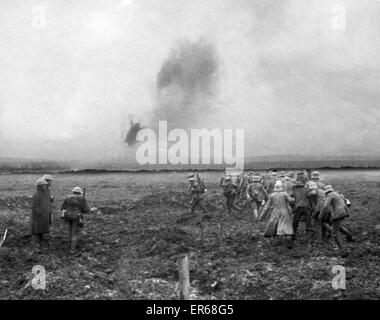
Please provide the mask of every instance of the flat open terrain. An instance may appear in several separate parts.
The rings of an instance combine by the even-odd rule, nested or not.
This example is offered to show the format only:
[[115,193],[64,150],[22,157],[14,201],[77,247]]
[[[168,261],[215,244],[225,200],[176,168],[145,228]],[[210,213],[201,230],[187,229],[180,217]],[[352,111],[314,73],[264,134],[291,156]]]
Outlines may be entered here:
[[[201,238],[199,218],[188,215],[187,173],[91,174],[56,174],[52,193],[55,197],[55,211],[53,225],[43,253],[31,255],[29,224],[31,197],[34,191],[34,182],[41,175],[0,175],[0,234],[8,227],[8,236],[4,246],[0,251],[0,299],[178,299],[177,284],[178,277],[177,258],[184,253],[188,253],[190,258],[190,276],[193,299],[380,299],[380,231],[375,228],[380,222],[380,171],[354,171],[322,171],[323,182],[332,184],[336,190],[342,191],[352,202],[352,213],[345,223],[357,239],[354,243],[344,243],[350,252],[347,258],[341,258],[332,240],[326,245],[314,244],[308,245],[302,225],[299,239],[291,250],[280,244],[262,237],[265,224],[256,222],[248,210],[228,216],[225,211],[224,200],[219,187],[220,173],[205,173],[208,191],[205,197],[210,213],[202,214],[203,242]],[[111,206],[119,209],[104,214],[87,214],[80,242],[80,254],[70,255],[68,251],[67,227],[59,217],[59,208],[65,196],[75,185],[86,186],[88,200],[91,207]],[[36,265],[44,265],[47,275],[46,291],[34,290],[29,284],[32,268]],[[346,268],[346,290],[333,290],[331,283],[333,278],[332,267],[338,264]]]

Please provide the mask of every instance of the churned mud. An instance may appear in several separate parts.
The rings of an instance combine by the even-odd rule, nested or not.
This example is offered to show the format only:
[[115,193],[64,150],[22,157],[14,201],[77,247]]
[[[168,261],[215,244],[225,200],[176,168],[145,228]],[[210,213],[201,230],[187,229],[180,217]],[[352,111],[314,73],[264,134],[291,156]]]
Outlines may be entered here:
[[[293,249],[288,249],[280,241],[263,239],[264,223],[256,222],[249,210],[226,215],[224,200],[218,186],[220,175],[214,173],[206,176],[208,191],[205,197],[209,213],[197,212],[196,216],[190,215],[185,173],[148,174],[56,175],[52,193],[56,198],[53,224],[50,233],[43,245],[43,253],[35,254],[31,252],[29,225],[31,197],[34,190],[33,183],[37,176],[31,175],[2,175],[0,183],[0,234],[8,227],[8,236],[0,253],[0,299],[177,299],[178,259],[183,254],[189,254],[190,263],[191,297],[195,299],[380,299],[380,229],[376,226],[380,225],[380,183],[366,176],[334,173],[324,178],[343,194],[352,201],[352,214],[344,224],[355,234],[356,242],[344,244],[350,253],[343,259],[332,240],[327,244],[320,244],[314,241],[309,243],[302,224],[299,231],[300,235]],[[87,187],[87,198],[91,207],[101,208],[87,215],[79,244],[79,252],[74,255],[69,254],[66,224],[59,218],[60,213],[58,209],[66,194],[76,185]],[[46,290],[36,290],[31,287],[32,269],[36,265],[43,265],[46,271]],[[334,275],[331,268],[337,264],[346,268],[346,290],[334,290],[331,284]]]

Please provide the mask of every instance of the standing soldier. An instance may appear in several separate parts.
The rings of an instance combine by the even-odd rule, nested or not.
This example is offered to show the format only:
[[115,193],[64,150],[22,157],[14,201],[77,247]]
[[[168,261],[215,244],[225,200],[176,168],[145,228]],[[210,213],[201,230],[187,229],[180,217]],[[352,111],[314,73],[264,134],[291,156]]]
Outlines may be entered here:
[[201,197],[201,196],[205,191],[205,190],[196,180],[194,176],[190,177],[189,178],[189,184],[190,182],[188,189],[190,193],[191,197],[191,214],[194,214],[195,212],[196,207],[199,206],[204,212],[208,212],[205,206]]
[[293,211],[294,215],[293,219],[294,239],[296,238],[298,226],[300,221],[303,220],[306,226],[306,231],[309,236],[312,231],[311,214],[311,202],[307,196],[307,191],[302,183],[298,181],[295,184],[291,193],[291,195],[295,200],[293,207]]
[[306,185],[307,181],[308,183],[308,178],[305,176],[304,171],[300,171],[297,173],[297,177],[296,181],[298,181],[302,183],[304,185]]
[[[51,188],[53,183],[53,179],[51,175],[45,175],[41,178],[47,182],[46,191],[49,197],[51,203],[55,202],[54,201],[54,196],[51,195]],[[52,207],[49,214],[49,220],[50,226],[52,223]]]
[[49,217],[51,209],[50,206],[51,205],[50,198],[47,191],[47,183],[44,179],[39,179],[36,183],[36,191],[33,196],[32,201],[31,231],[32,235],[32,245],[37,252],[41,252],[41,242],[43,238],[43,234],[49,233],[49,222],[50,218]]
[[69,232],[70,252],[75,254],[77,247],[77,243],[81,225],[82,223],[82,214],[89,213],[90,209],[86,200],[80,187],[76,187],[72,190],[72,194],[67,197],[64,201],[61,207],[63,214],[63,218],[68,224],[69,228]]
[[242,210],[234,204],[235,202],[236,197],[237,193],[237,189],[238,187],[234,184],[233,184],[230,176],[227,176],[223,185],[222,186],[223,190],[223,194],[226,199],[226,202],[228,213],[231,213],[233,208],[239,211]]
[[241,177],[239,183],[237,184],[238,188],[237,191],[237,195],[240,204],[244,204],[246,199],[246,190],[248,186],[249,182],[249,177],[247,173],[245,172],[244,171],[241,175]]
[[349,216],[349,210],[345,203],[345,199],[334,190],[331,185],[327,185],[324,189],[324,193],[326,194],[326,199],[321,211],[320,216],[320,220],[323,221],[325,215],[329,215],[332,222],[332,227],[331,227],[325,223],[326,228],[331,229],[332,235],[336,243],[341,251],[343,256],[347,255],[346,251],[342,248],[342,242],[340,236],[340,232],[344,233],[347,237],[347,241],[353,241],[353,238],[351,234],[342,224],[345,218]]
[[294,232],[292,224],[292,214],[290,204],[294,202],[294,199],[287,193],[283,191],[282,185],[282,181],[277,181],[275,185],[274,192],[270,195],[268,200],[261,214],[259,219],[262,220],[267,214],[270,210],[271,215],[266,227],[264,237],[271,237],[282,236],[288,238],[288,248],[292,248],[292,239]]
[[258,217],[258,213],[261,206],[265,204],[265,201],[269,200],[268,199],[268,195],[264,187],[261,183],[261,180],[259,176],[255,176],[252,178],[252,182],[248,185],[246,193],[247,193],[247,197],[250,202],[254,217],[257,219]]

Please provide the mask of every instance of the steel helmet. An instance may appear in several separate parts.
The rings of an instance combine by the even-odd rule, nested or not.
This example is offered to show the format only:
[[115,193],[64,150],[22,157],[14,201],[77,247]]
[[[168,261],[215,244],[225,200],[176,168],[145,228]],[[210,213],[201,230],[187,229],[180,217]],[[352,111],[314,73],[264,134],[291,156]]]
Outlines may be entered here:
[[74,193],[78,194],[82,194],[82,189],[80,187],[76,187],[71,191]]
[[48,185],[46,184],[48,184],[46,180],[42,179],[38,179],[36,182],[36,186]]
[[41,178],[47,181],[53,181],[53,179],[51,175],[45,175]]

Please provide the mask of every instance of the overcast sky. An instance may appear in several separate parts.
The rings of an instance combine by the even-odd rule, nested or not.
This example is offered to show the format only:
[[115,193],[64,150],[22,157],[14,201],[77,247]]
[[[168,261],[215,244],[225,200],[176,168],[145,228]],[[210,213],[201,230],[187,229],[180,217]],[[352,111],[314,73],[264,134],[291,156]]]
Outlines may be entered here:
[[380,155],[380,131],[377,126],[380,119],[380,1],[374,0],[190,0],[72,0],[32,1],[0,0],[0,157],[27,157],[63,160],[84,159],[109,159],[133,152],[123,144],[130,115],[143,120],[156,105],[156,79],[162,65],[178,41],[205,39],[214,46],[218,57],[218,70],[217,89],[212,97],[212,114],[204,114],[201,126],[228,128],[245,128],[246,155],[287,154],[321,155]]

